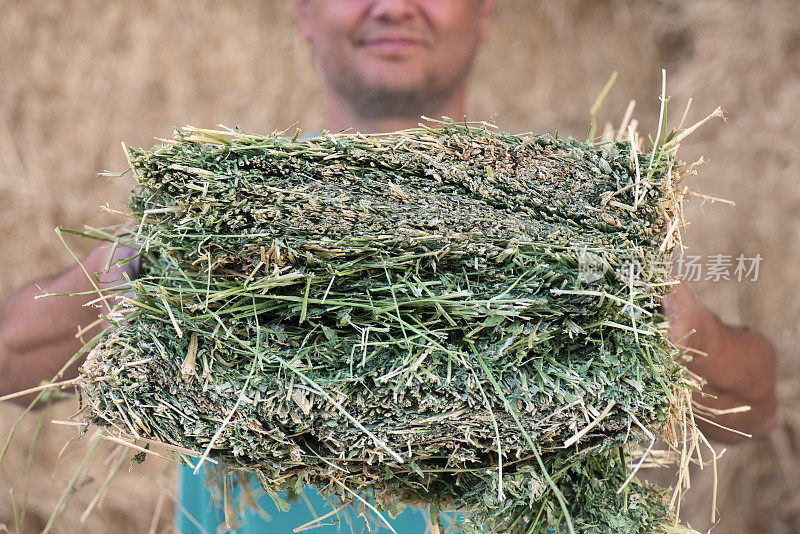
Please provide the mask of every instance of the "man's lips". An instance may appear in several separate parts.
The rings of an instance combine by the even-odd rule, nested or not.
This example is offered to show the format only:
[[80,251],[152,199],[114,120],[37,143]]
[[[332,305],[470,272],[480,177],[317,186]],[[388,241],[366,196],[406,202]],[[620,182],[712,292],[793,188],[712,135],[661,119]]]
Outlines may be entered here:
[[389,56],[400,55],[408,52],[415,48],[428,46],[426,42],[417,38],[398,36],[387,36],[383,37],[376,37],[362,40],[360,45],[372,49],[380,54]]

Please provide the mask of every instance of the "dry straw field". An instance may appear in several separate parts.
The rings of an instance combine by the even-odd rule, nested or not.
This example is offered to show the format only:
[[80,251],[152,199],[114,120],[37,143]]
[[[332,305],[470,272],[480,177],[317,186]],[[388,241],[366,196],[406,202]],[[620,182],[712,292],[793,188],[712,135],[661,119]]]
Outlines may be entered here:
[[[713,254],[763,256],[758,282],[702,281],[692,285],[701,298],[725,320],[757,327],[772,339],[779,353],[780,427],[769,440],[740,445],[726,452],[721,462],[717,504],[722,518],[713,532],[723,534],[766,532],[778,534],[800,533],[800,362],[794,350],[800,345],[798,278],[800,274],[800,164],[798,103],[800,99],[800,5],[794,0],[568,0],[560,1],[500,0],[492,30],[473,75],[468,109],[474,119],[499,113],[499,123],[507,130],[585,135],[590,104],[612,71],[619,70],[617,85],[603,108],[602,120],[618,120],[630,98],[637,99],[636,115],[644,132],[656,127],[661,68],[666,66],[674,111],[692,96],[694,120],[721,104],[727,111],[727,124],[719,120],[692,137],[682,153],[685,159],[703,155],[707,161],[694,185],[699,191],[736,201],[736,208],[709,203],[690,206],[689,253],[707,257]],[[71,260],[53,232],[54,226],[102,225],[112,220],[99,209],[100,204],[123,205],[131,182],[95,177],[96,171],[123,169],[125,159],[118,143],[147,147],[179,125],[213,126],[220,122],[252,131],[269,131],[299,122],[306,132],[321,126],[320,80],[303,41],[299,38],[288,0],[216,2],[206,1],[64,2],[0,0],[0,249],[0,303],[20,284],[68,266]],[[30,487],[25,532],[39,532],[83,456],[70,441],[71,431],[45,424],[29,470],[25,468],[39,417],[30,417],[19,434],[0,473],[0,522],[13,531],[12,499],[21,502],[27,474]],[[101,455],[91,469],[95,479],[82,481],[56,531],[106,532],[110,525],[126,525],[126,532],[148,532],[160,494],[163,507],[158,531],[169,531],[174,472],[153,460],[119,476],[99,508],[80,525],[80,517],[110,469]],[[683,513],[696,528],[708,528],[711,479],[707,471],[693,475],[694,490]],[[20,411],[13,406],[1,406],[0,429],[7,429]],[[75,407],[70,401],[55,407],[47,418],[66,419]],[[86,251],[89,245],[75,242],[76,249]]]

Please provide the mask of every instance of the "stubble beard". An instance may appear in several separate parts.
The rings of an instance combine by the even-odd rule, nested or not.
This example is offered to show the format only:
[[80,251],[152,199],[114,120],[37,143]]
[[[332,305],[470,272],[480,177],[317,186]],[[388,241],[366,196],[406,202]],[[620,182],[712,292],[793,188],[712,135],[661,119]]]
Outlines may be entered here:
[[372,120],[394,118],[417,120],[423,115],[436,117],[456,94],[466,81],[468,72],[460,73],[448,79],[445,83],[430,76],[417,86],[408,88],[394,88],[386,86],[378,86],[360,78],[356,73],[341,71],[337,73],[329,73],[328,81],[336,94],[351,106],[353,112],[362,118]]

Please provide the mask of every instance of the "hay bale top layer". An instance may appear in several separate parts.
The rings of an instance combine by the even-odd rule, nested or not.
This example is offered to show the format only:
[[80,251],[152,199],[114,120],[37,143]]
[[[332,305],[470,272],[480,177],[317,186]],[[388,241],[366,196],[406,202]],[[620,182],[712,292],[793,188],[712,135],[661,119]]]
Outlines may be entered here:
[[[362,241],[413,238],[478,241],[499,244],[512,240],[548,240],[554,244],[596,246],[652,246],[665,231],[668,217],[674,215],[674,208],[664,201],[673,195],[662,173],[669,162],[661,160],[641,182],[641,190],[631,182],[635,175],[629,142],[592,147],[564,137],[500,135],[483,129],[452,126],[441,131],[418,130],[386,136],[330,135],[298,140],[280,137],[238,136],[228,140],[202,130],[148,153],[132,151],[141,185],[151,192],[137,208],[159,221],[170,221],[185,239],[196,233],[198,238],[224,239],[271,232],[290,244],[311,239]],[[197,234],[198,222],[208,234]],[[203,220],[208,212],[214,215],[213,221]],[[159,208],[173,212],[156,214]]]

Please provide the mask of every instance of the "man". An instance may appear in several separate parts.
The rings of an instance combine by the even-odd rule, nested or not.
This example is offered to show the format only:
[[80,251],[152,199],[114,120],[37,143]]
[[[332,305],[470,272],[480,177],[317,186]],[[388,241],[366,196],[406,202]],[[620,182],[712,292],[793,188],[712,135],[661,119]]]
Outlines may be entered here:
[[[337,131],[348,129],[364,132],[391,131],[416,126],[420,115],[463,118],[467,77],[480,43],[485,36],[496,0],[294,0],[297,17],[303,34],[317,58],[324,79],[328,130]],[[709,381],[706,389],[717,397],[699,399],[702,403],[719,409],[750,405],[751,411],[717,416],[715,422],[758,437],[766,436],[776,424],[777,403],[775,395],[773,350],[761,334],[724,325],[696,300],[688,287],[681,283],[663,305],[670,316],[672,338],[690,350],[706,353],[688,365]],[[82,345],[73,338],[76,324],[87,325],[96,319],[97,309],[82,307],[83,297],[32,300],[39,291],[33,284],[10,298],[0,330],[0,394],[32,387],[52,376],[68,357]],[[198,521],[213,530],[219,521],[218,508],[208,513],[208,497],[198,480],[182,470],[182,508],[179,521],[181,532],[198,531],[193,522]],[[77,268],[38,284],[47,292],[73,292],[93,289],[81,271]],[[252,517],[240,532],[287,531],[313,518],[309,513],[304,519],[272,512],[273,524]],[[424,521],[419,513],[414,518],[401,515],[393,526],[399,532],[424,532]],[[99,271],[106,263],[106,252],[98,248],[83,262],[89,272]],[[703,425],[707,435],[729,442],[738,441],[742,436],[712,425]],[[106,275],[105,284],[136,273],[136,263],[129,263]],[[261,500],[262,507],[269,506],[269,500]],[[316,532],[331,532],[337,530],[324,528]],[[297,502],[293,510],[304,506]]]

